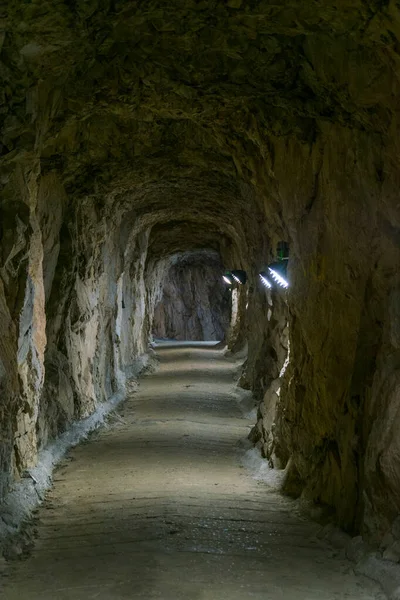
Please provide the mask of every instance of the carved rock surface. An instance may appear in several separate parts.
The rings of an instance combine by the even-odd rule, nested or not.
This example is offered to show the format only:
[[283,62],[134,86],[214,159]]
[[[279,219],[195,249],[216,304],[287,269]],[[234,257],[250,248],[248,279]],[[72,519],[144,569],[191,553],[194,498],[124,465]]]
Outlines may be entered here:
[[[248,345],[248,357],[240,383],[253,390],[261,403],[258,417],[259,445],[273,463],[286,468],[290,491],[335,510],[338,524],[378,545],[400,513],[400,268],[399,142],[400,10],[395,0],[324,0],[196,2],[192,0],[136,2],[118,0],[30,1],[9,0],[0,12],[0,498],[15,480],[37,461],[38,449],[123,387],[138,356],[146,352],[165,274],[178,254],[212,250],[225,266],[246,269],[249,281],[234,299],[235,317],[226,338],[232,350]],[[288,294],[274,289],[269,296],[257,275],[274,256],[277,241],[286,240],[290,247]],[[290,362],[281,376],[289,342]],[[279,378],[279,397],[272,392]]]
[[229,324],[231,290],[222,282],[223,267],[220,262],[207,253],[202,257],[183,257],[170,268],[164,280],[161,299],[155,308],[153,326],[154,337],[181,340],[198,340],[219,341],[224,340]]

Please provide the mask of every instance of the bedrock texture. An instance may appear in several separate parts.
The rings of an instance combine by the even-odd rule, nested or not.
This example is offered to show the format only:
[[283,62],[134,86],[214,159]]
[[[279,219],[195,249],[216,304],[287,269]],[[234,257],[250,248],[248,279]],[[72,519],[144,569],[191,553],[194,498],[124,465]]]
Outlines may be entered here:
[[183,257],[170,268],[167,272],[164,280],[161,299],[155,308],[153,327],[153,332],[156,337],[180,340],[198,340],[221,341],[225,339],[230,319],[231,289],[222,281],[223,265],[213,255],[207,254],[198,256],[194,255],[187,257]]
[[[217,253],[223,266],[247,270],[249,282],[233,294],[234,319],[226,337],[230,349],[249,348],[241,385],[253,389],[260,403],[255,441],[276,468],[287,468],[286,491],[329,506],[342,526],[378,544],[392,528],[400,509],[400,266],[399,141],[400,10],[397,2],[368,0],[293,0],[282,5],[263,0],[215,2],[123,2],[118,0],[30,1],[9,0],[0,10],[0,396],[0,497],[37,459],[38,450],[75,420],[91,414],[99,404],[123,387],[136,358],[146,351],[165,275],[176,257],[196,252]],[[267,291],[259,283],[258,272],[272,259],[279,239],[290,243],[289,292]]]

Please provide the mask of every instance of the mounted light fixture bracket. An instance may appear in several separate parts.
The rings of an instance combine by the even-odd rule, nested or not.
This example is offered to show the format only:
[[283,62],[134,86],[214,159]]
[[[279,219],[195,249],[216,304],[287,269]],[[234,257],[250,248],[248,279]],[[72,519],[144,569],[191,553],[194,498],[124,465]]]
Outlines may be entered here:
[[263,271],[259,272],[259,276],[262,282],[268,289],[272,289],[274,284],[276,284],[285,289],[289,288],[289,282],[287,278],[287,268],[289,256],[289,244],[284,241],[278,242],[276,252],[277,256],[277,260],[267,265],[267,266]]
[[247,275],[245,271],[241,270],[229,270],[225,272],[223,276],[223,280],[229,285],[234,285],[235,283],[241,285],[245,284],[247,280]]
[[275,262],[268,264],[268,271],[274,282],[285,289],[289,288],[289,283],[287,279],[287,268],[288,260],[283,260]]
[[286,241],[281,241],[277,243],[277,248],[276,252],[278,260],[282,261],[283,260],[288,260],[289,256],[289,245]]
[[233,270],[232,269],[231,274],[235,281],[240,285],[244,285],[247,281],[247,276],[246,271],[242,270]]

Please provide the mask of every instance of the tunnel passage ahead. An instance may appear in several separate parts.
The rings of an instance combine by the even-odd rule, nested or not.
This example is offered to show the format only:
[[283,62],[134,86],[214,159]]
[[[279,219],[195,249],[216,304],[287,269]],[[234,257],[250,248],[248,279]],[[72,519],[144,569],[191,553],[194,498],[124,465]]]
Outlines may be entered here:
[[27,561],[16,564],[2,595],[3,600],[88,600],[120,600],[130,598],[161,599],[241,600],[245,598],[287,600],[370,600],[383,598],[375,584],[353,575],[349,564],[315,536],[318,527],[298,516],[294,502],[282,497],[264,483],[253,479],[240,463],[240,443],[248,432],[250,422],[243,418],[235,398],[233,376],[236,365],[209,344],[166,344],[159,347],[160,368],[142,382],[139,392],[126,402],[113,427],[102,430],[74,450],[57,472],[54,486],[38,514],[38,538],[33,554]]
[[192,340],[219,341],[225,339],[229,326],[231,298],[231,291],[223,281],[221,275],[224,269],[221,257],[216,253],[204,251],[187,253],[173,257],[172,264],[166,271],[159,300],[155,307],[152,327],[154,338],[181,340]]

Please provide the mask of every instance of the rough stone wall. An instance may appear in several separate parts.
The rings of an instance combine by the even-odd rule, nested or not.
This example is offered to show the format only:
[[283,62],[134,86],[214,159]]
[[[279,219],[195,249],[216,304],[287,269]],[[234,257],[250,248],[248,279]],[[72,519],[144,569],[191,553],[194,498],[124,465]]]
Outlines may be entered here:
[[130,376],[135,359],[147,350],[150,330],[144,319],[145,292],[144,277],[147,242],[147,233],[139,234],[128,248],[121,241],[121,214],[100,214],[95,200],[86,199],[76,211],[67,206],[65,193],[55,175],[38,178],[35,204],[30,207],[21,201],[21,213],[7,213],[7,203],[2,204],[2,324],[7,325],[2,332],[1,362],[2,412],[1,425],[5,431],[1,448],[2,494],[6,492],[11,479],[36,464],[39,449],[69,426],[75,420],[88,416],[103,402],[122,389]]
[[[277,428],[277,412],[281,397],[282,380],[290,360],[290,349],[288,319],[288,311],[285,291],[277,289],[265,291],[261,298],[266,315],[260,311],[260,320],[267,333],[258,337],[258,344],[263,343],[256,351],[250,352],[240,382],[243,387],[252,389],[260,399],[257,417],[257,422],[250,434],[250,438],[268,461],[272,468],[285,468],[290,456],[287,449],[287,440],[281,440]],[[264,373],[262,378],[256,377],[259,372]],[[250,380],[251,376],[255,377],[255,381]]]
[[[225,263],[247,270],[250,284],[238,296],[238,314],[227,341],[233,350],[248,343],[248,358],[242,380],[263,402],[259,416],[260,446],[273,463],[288,464],[287,490],[332,507],[344,527],[361,530],[374,542],[382,538],[400,511],[399,453],[397,444],[399,372],[398,310],[399,268],[399,52],[400,10],[395,1],[356,0],[348,2],[296,0],[278,5],[262,1],[214,3],[126,3],[121,1],[25,2],[10,0],[0,14],[0,214],[0,375],[1,495],[15,475],[34,463],[37,447],[115,390],[135,356],[145,351],[155,303],[161,290],[162,271],[173,254],[207,248],[217,251]],[[272,308],[256,277],[280,239],[290,242],[290,289],[285,303],[273,298]],[[285,352],[286,318],[289,322],[290,362],[281,380],[278,400],[274,390]]]
[[164,280],[162,297],[155,309],[153,325],[153,333],[155,337],[182,340],[211,340],[219,341],[224,340],[229,323],[230,301],[230,290],[222,283],[223,266],[218,262],[211,262],[209,257],[202,262],[192,261],[189,256],[186,260],[182,260],[170,267]]
[[[385,151],[372,136],[332,126],[312,146],[276,141],[274,169],[277,193],[283,205],[283,213],[292,250],[290,265],[291,288],[288,294],[290,349],[290,361],[280,386],[279,403],[272,397],[267,403],[274,406],[274,437],[284,456],[291,457],[286,487],[288,491],[334,507],[341,525],[351,530],[360,528],[374,542],[380,541],[399,511],[399,491],[396,474],[400,468],[396,437],[391,433],[399,428],[395,398],[398,393],[398,351],[396,339],[397,303],[399,252],[399,214],[387,210],[393,203],[398,176],[391,170],[390,160],[382,161]],[[291,164],[291,178],[283,177]],[[270,414],[263,419],[268,431]]]

